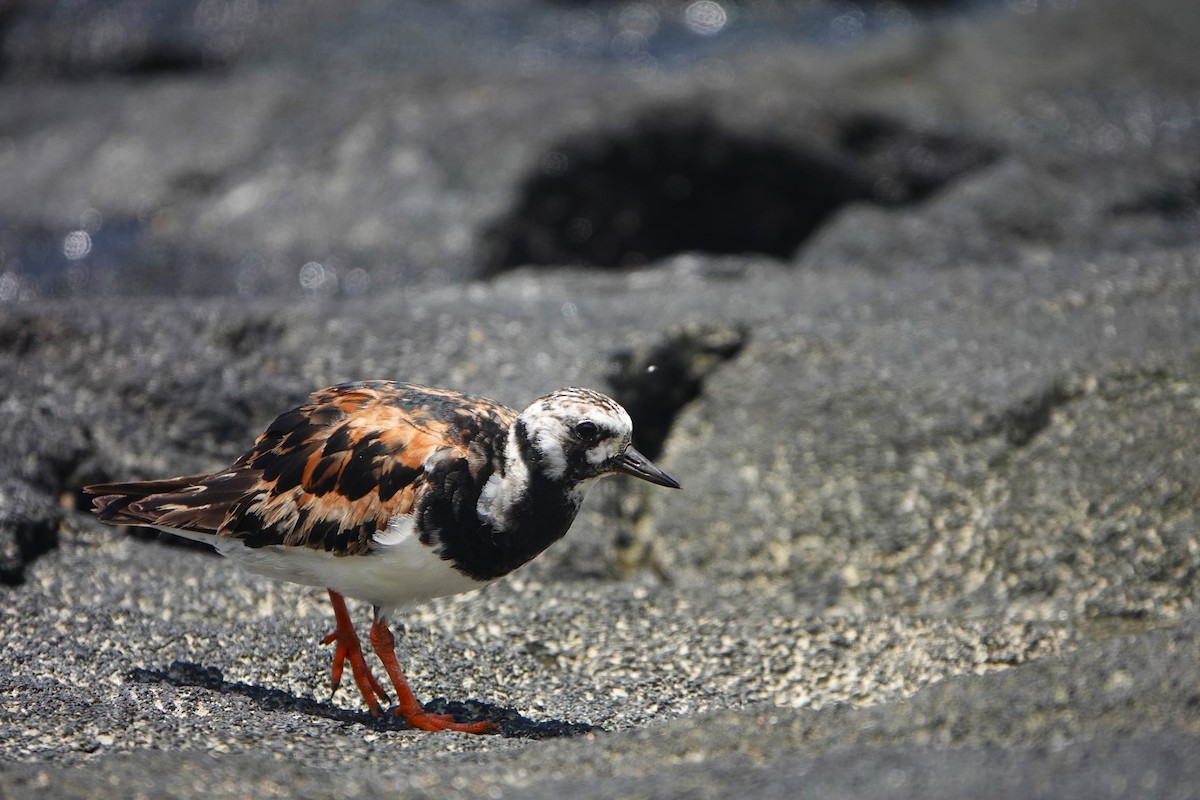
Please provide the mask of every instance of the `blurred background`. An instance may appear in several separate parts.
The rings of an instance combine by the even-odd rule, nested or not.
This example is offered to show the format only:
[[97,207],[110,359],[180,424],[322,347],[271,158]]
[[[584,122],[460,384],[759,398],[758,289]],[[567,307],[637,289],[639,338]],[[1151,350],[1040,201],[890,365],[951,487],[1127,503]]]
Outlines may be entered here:
[[[660,0],[565,2],[526,0],[424,2],[231,0],[5,0],[0,6],[0,303],[47,296],[108,296],[134,294],[359,296],[393,287],[467,281],[528,264],[631,267],[684,252],[759,253],[787,263],[840,208],[860,202],[892,208],[915,203],[1009,150],[1050,136],[1080,148],[1120,148],[1157,135],[1163,124],[1194,126],[1192,111],[1162,108],[1148,95],[1135,118],[1123,110],[1111,129],[1100,98],[1080,84],[1073,100],[1030,85],[1030,72],[1045,71],[1050,87],[1065,85],[1090,69],[1078,51],[1057,59],[1054,36],[1071,36],[1069,12],[1088,0]],[[978,50],[957,74],[938,66],[932,41],[949,30],[1031,15],[1046,35],[959,43]],[[993,95],[979,98],[963,90],[976,69]],[[1088,80],[1107,81],[1104,46],[1087,53],[1101,70]],[[907,73],[871,67],[890,51]]]
[[[1113,533],[1125,525],[1099,509],[1156,507],[1175,544],[1139,550],[1161,576],[1186,568],[1186,520],[1170,516],[1195,422],[1176,398],[1160,409],[1140,393],[1166,390],[1158,375],[1190,375],[1200,312],[1195,277],[1200,211],[1200,6],[1188,0],[861,0],[728,0],[352,2],[249,0],[5,0],[0,10],[0,366],[13,419],[0,467],[10,479],[11,580],[55,542],[63,508],[87,510],[84,482],[210,469],[236,456],[269,419],[316,388],[347,380],[391,377],[485,393],[517,407],[565,383],[610,390],[638,420],[634,443],[697,491],[650,498],[609,488],[543,568],[561,577],[646,576],[744,590],[748,576],[781,580],[783,593],[813,609],[992,607],[1033,615],[1192,602],[1163,576],[1149,596],[1100,586],[1075,558],[1076,497],[1088,498],[1087,524]],[[1084,411],[1108,390],[1123,412]],[[1119,569],[1127,544],[1094,557]],[[1066,437],[1065,449],[1036,452],[1052,432]],[[1163,532],[1145,519],[1134,526],[1152,539]]]
[[[287,792],[300,761],[336,795],[354,786],[526,789],[548,775],[588,782],[543,796],[611,796],[622,770],[674,797],[691,769],[698,795],[797,794],[824,779],[832,796],[1055,796],[1124,797],[1135,784],[1158,796],[1193,797],[1200,782],[1200,626],[1200,3],[1195,0],[408,0],[0,0],[0,592],[0,639],[15,668],[0,673],[0,758],[27,761],[28,784],[58,798],[55,774],[92,792],[166,796],[159,784],[190,771],[204,795],[214,784],[192,758],[199,750],[238,750],[236,797]],[[80,489],[91,482],[188,474],[228,465],[274,417],[323,385],[387,377],[481,393],[518,408],[559,385],[608,390],[632,411],[636,445],[684,485],[675,493],[608,480],[593,490],[570,534],[518,575],[475,596],[426,605],[405,618],[415,685],[552,719],[605,725],[613,735],[553,747],[491,738],[469,759],[447,758],[445,739],[365,729],[326,702],[327,653],[313,645],[328,623],[320,592],[254,581],[222,561],[100,530]],[[800,759],[841,748],[824,766]],[[259,786],[270,763],[281,782]]]

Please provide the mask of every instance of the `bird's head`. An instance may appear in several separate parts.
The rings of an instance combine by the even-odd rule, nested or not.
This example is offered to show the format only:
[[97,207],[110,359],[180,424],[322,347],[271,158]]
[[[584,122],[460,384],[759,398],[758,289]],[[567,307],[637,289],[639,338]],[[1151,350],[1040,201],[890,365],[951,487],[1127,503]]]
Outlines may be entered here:
[[607,474],[624,473],[661,486],[679,489],[679,484],[631,446],[632,422],[626,410],[612,398],[589,389],[564,387],[536,400],[520,413],[515,424],[524,459],[532,469],[551,481],[573,488]]

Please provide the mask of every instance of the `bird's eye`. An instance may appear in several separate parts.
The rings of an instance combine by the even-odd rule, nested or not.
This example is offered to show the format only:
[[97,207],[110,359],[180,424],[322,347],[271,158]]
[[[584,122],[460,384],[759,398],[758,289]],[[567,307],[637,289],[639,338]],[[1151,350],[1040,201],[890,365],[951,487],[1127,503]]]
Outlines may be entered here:
[[589,443],[593,443],[599,439],[599,428],[595,423],[589,420],[584,420],[574,425],[574,432],[582,441]]

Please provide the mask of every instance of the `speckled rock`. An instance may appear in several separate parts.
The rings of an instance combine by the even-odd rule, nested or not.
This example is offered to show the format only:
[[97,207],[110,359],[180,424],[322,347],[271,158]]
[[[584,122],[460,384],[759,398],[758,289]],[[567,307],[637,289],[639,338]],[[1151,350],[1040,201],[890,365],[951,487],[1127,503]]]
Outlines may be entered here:
[[[923,796],[1189,795],[1199,783],[1196,608],[1200,333],[1198,5],[1184,0],[1099,0],[956,18],[829,49],[758,36],[773,4],[740,3],[721,35],[697,34],[682,14],[731,4],[597,3],[513,20],[468,5],[357,4],[335,17],[311,4],[233,4],[263,25],[215,56],[204,44],[234,18],[140,17],[105,52],[21,51],[34,5],[8,5],[0,48],[0,452],[0,541],[5,559],[0,616],[0,797],[61,796],[617,796]],[[416,607],[403,616],[399,652],[420,697],[458,714],[503,718],[503,736],[425,735],[369,719],[350,690],[328,696],[327,610],[320,591],[265,583],[206,553],[98,527],[79,492],[86,482],[214,469],[233,459],[272,418],[320,386],[362,378],[398,378],[482,392],[514,406],[564,383],[609,388],[631,404],[683,492],[647,493],[618,478],[598,486],[570,535],[520,574],[479,594]],[[658,63],[653,46],[683,32],[689,60]],[[148,44],[178,34],[182,56],[165,71]],[[770,193],[762,154],[779,159],[794,186]],[[615,270],[522,265],[546,260],[623,265]],[[711,221],[713,236],[688,238],[689,218]],[[837,25],[863,33],[871,18],[849,12]],[[115,4],[142,14],[155,0]]]
[[649,516],[660,570],[687,584],[778,580],[818,608],[1021,614],[1038,618],[1082,614],[1176,617],[1193,609],[1198,594],[1195,543],[1200,427],[1200,258],[1187,250],[1100,259],[1079,270],[1070,261],[1026,262],[1018,269],[961,269],[934,279],[870,284],[835,293],[829,281],[798,276],[791,290],[792,318],[773,325],[707,381],[704,394],[680,416],[664,467],[705,488],[700,494],[659,496]]

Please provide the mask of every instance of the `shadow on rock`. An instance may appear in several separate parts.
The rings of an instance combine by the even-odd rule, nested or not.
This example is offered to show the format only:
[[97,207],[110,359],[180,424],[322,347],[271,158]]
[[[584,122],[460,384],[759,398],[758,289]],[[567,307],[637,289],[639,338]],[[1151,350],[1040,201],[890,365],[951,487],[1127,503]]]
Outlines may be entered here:
[[[274,711],[290,711],[345,723],[359,724],[380,730],[409,730],[408,726],[399,718],[390,713],[377,720],[366,713],[349,710],[275,689],[267,689],[240,682],[227,682],[219,668],[178,660],[165,669],[133,668],[127,677],[134,682],[189,687],[198,687],[225,694],[238,694],[252,699],[263,708]],[[489,721],[498,723],[498,735],[515,738],[544,739],[582,735],[593,732],[603,732],[603,728],[586,724],[551,720],[538,722],[521,716],[516,710],[476,701],[448,701],[442,697],[425,704],[426,711],[441,714],[451,714],[460,722]]]

